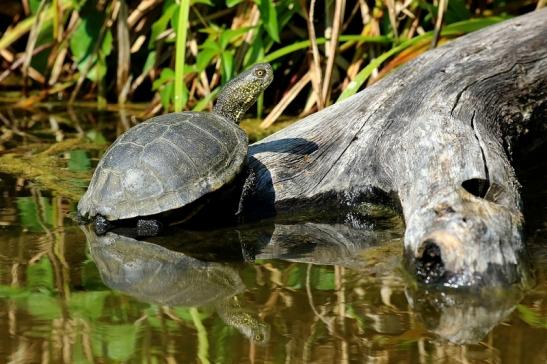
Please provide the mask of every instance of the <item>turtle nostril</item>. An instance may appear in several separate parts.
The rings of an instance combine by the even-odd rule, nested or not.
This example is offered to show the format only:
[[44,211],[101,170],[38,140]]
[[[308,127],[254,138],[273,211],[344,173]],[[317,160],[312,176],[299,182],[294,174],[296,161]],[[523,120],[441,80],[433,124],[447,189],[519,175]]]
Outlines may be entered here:
[[426,283],[434,283],[442,279],[445,273],[444,262],[443,264],[441,248],[433,239],[428,239],[421,243],[421,248],[422,252],[421,257],[418,257],[416,261],[416,275]]

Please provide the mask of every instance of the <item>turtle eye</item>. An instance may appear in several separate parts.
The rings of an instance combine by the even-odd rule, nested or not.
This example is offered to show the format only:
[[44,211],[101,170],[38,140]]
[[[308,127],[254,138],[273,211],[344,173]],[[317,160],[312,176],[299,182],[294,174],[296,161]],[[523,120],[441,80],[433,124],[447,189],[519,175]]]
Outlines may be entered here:
[[254,71],[256,77],[262,78],[265,77],[266,73],[266,71],[264,69],[260,68],[256,70],[255,69],[255,73]]

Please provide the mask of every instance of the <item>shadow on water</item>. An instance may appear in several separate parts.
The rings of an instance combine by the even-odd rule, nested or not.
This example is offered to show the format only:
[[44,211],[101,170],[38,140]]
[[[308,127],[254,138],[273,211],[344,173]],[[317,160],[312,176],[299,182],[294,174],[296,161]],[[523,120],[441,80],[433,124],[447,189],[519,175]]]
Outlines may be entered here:
[[[287,215],[238,225],[196,229],[174,228],[169,235],[140,240],[114,233],[99,237],[75,224],[70,217],[75,208],[75,199],[62,193],[65,186],[48,189],[53,180],[35,178],[32,167],[25,173],[0,174],[0,333],[0,362],[175,362],[229,363],[276,362],[330,363],[382,361],[388,363],[425,362],[512,362],[543,363],[547,361],[547,233],[545,209],[545,168],[540,162],[530,164],[530,174],[523,173],[528,225],[528,239],[538,284],[524,293],[515,289],[471,291],[423,288],[401,269],[403,221],[389,209],[363,204],[342,218],[332,209],[314,210],[301,216]],[[76,110],[77,120],[64,111],[59,115],[40,111],[33,115],[7,115],[20,132],[1,144],[0,158],[11,153],[35,167],[42,167],[33,156],[49,150],[47,158],[39,161],[56,162],[48,170],[68,170],[82,187],[105,146],[133,121],[130,114],[123,121],[118,113],[99,113],[88,110]],[[294,141],[304,155],[318,147],[304,139]],[[284,152],[277,144],[267,142],[253,150]],[[83,144],[58,143],[78,138]]]

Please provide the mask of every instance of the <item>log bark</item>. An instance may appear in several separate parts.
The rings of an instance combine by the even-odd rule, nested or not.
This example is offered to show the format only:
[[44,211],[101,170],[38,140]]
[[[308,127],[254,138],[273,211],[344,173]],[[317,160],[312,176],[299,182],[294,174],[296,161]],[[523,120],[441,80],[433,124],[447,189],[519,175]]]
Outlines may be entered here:
[[342,206],[353,206],[382,195],[397,196],[406,224],[404,244],[408,267],[426,282],[457,286],[526,282],[525,251],[522,235],[522,218],[519,185],[510,160],[522,137],[534,128],[544,129],[547,106],[547,8],[475,32],[424,54],[353,97],[320,111],[249,147],[250,172],[240,206],[242,214],[254,214],[257,210],[284,213],[306,205],[325,206],[333,201]]

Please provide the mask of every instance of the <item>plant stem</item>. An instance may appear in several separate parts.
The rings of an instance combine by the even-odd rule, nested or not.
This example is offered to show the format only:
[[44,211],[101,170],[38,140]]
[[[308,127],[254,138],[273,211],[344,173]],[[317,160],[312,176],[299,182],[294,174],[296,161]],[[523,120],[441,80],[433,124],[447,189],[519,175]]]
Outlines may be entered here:
[[209,342],[208,344],[207,332],[199,316],[199,312],[198,312],[197,308],[193,307],[189,309],[192,319],[194,325],[197,331],[198,345],[198,358],[202,364],[209,364],[210,362],[208,358]]
[[179,12],[176,33],[175,77],[174,94],[174,106],[175,112],[181,112],[184,106],[183,94],[184,90],[184,71],[186,47],[186,41],[188,25],[188,20],[190,1],[188,0],[179,0]]

